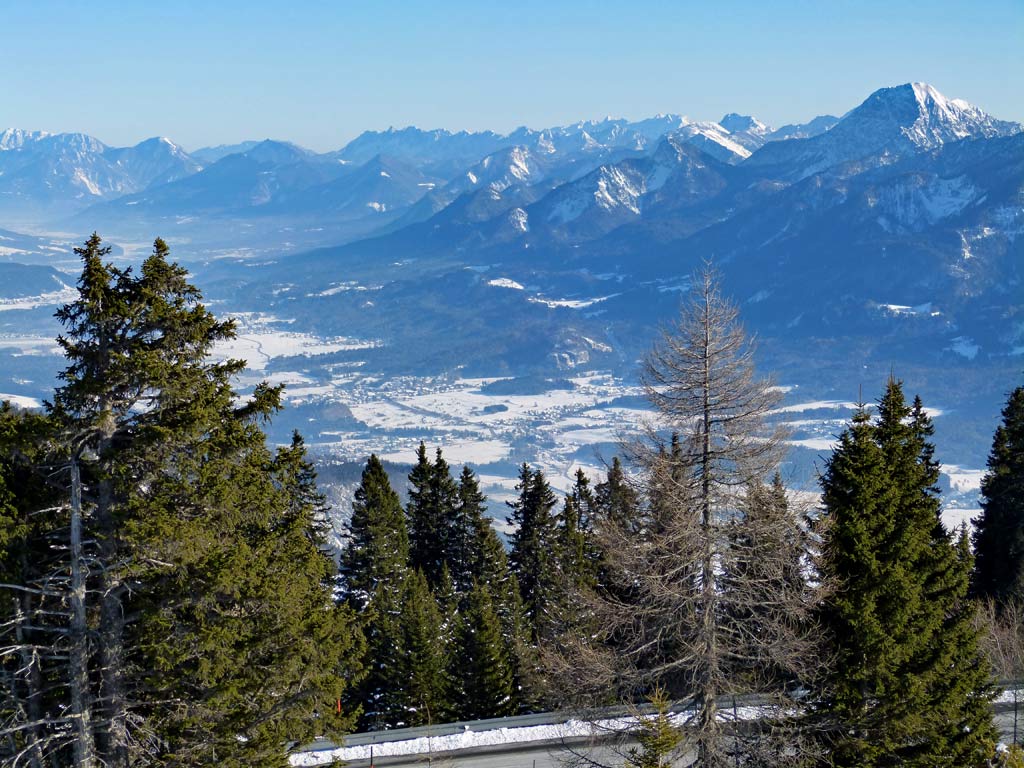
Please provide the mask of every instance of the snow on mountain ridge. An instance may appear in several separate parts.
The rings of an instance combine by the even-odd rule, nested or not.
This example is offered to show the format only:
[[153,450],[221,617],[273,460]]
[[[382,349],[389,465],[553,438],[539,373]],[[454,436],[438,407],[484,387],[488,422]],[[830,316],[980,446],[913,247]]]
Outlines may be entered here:
[[1011,135],[1021,131],[1020,124],[995,119],[979,108],[961,100],[947,98],[931,86],[919,82],[878,89],[828,130],[813,137],[767,143],[746,161],[752,166],[780,166],[788,178],[804,178],[837,165],[887,153],[893,157],[937,148],[947,143],[969,138],[988,138]]

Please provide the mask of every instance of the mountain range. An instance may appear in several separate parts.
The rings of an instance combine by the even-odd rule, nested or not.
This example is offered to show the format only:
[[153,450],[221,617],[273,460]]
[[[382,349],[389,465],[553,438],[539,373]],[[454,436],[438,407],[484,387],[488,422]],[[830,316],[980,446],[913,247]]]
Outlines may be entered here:
[[[13,130],[0,134],[0,226],[55,232],[100,232],[124,244],[159,235],[169,239],[213,300],[226,310],[288,323],[289,332],[333,341],[313,356],[283,353],[265,366],[329,389],[350,368],[375,381],[443,376],[512,377],[524,388],[599,369],[629,381],[659,324],[671,317],[692,270],[711,260],[761,343],[764,364],[809,397],[850,399],[863,384],[872,392],[893,371],[948,411],[939,440],[957,461],[980,463],[1002,398],[1019,375],[1024,347],[1024,134],[1021,127],[918,82],[878,90],[848,112],[774,129],[753,117],[731,112],[715,124],[667,114],[640,121],[608,119],[539,130],[523,128],[507,133],[404,129],[366,132],[336,152],[320,153],[272,140],[186,151],[164,138],[117,150],[81,134],[50,135]],[[0,231],[0,254],[9,262],[53,268],[54,240]],[[325,441],[355,417],[325,393],[302,406]],[[23,321],[0,312],[0,334],[24,331],[43,316],[38,311]],[[32,291],[61,276],[34,271]]]

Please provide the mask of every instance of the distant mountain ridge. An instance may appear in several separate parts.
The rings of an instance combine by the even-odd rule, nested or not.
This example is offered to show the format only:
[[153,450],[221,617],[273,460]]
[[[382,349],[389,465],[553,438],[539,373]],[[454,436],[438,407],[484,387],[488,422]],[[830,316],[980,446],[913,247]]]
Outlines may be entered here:
[[[922,384],[927,401],[951,409],[944,423],[955,461],[983,462],[991,430],[982,436],[977,420],[997,411],[1024,355],[1024,139],[1020,124],[1001,120],[924,84],[909,83],[877,91],[843,115],[773,129],[750,115],[727,113],[715,124],[666,114],[639,121],[608,119],[499,134],[404,129],[365,133],[338,152],[319,153],[271,140],[198,150],[189,156],[202,168],[176,178],[159,177],[173,146],[155,139],[124,155],[88,137],[8,131],[0,135],[0,169],[42,169],[57,182],[30,187],[31,172],[0,179],[0,227],[17,230],[5,217],[28,200],[51,213],[62,205],[72,211],[46,232],[99,232],[133,251],[157,234],[167,237],[219,310],[286,324],[289,339],[368,340],[354,348],[288,362],[292,342],[281,340],[282,361],[268,360],[266,372],[300,382],[303,413],[327,444],[356,425],[350,412],[317,400],[320,386],[364,376],[379,382],[465,376],[540,381],[602,373],[627,381],[660,323],[673,315],[692,271],[711,260],[763,348],[762,364],[810,399],[848,399],[894,372]],[[50,294],[54,275],[17,264],[70,269],[59,240],[0,231],[0,260],[33,291]],[[37,304],[37,322],[52,321],[52,310],[15,284],[5,306]],[[9,371],[31,370],[34,357],[10,359]],[[42,357],[37,372],[19,378],[43,382]]]
[[[580,176],[618,154],[650,152],[665,135],[674,133],[726,162],[739,162],[775,135],[758,120],[729,114],[731,128],[711,122],[694,122],[681,115],[665,114],[637,121],[609,118],[544,129],[520,128],[508,133],[426,130],[412,127],[365,132],[337,151],[318,154],[289,143],[268,140],[201,148],[189,153],[165,137],[148,139],[132,147],[113,147],[82,133],[55,134],[11,128],[0,132],[0,224],[51,222],[94,205],[119,200],[125,205],[142,205],[155,199],[188,211],[196,199],[222,194],[229,200],[241,200],[253,186],[252,181],[239,179],[237,188],[223,188],[227,176],[221,171],[203,179],[215,179],[214,188],[200,194],[195,183],[145,196],[141,194],[198,174],[238,154],[271,167],[262,169],[271,173],[292,165],[289,187],[325,182],[323,169],[330,166],[363,165],[380,156],[414,167],[426,180],[414,182],[420,186],[397,193],[397,199],[418,198],[456,178],[491,154],[516,149],[537,157],[558,158],[556,177]],[[381,200],[362,200],[363,206],[378,213],[390,207]],[[828,121],[817,117],[804,131],[827,130]],[[275,193],[251,195],[253,207],[259,207]],[[187,215],[221,213],[231,207],[221,205]],[[118,215],[136,219],[143,209],[120,209]],[[298,171],[297,165],[319,166],[318,172]]]

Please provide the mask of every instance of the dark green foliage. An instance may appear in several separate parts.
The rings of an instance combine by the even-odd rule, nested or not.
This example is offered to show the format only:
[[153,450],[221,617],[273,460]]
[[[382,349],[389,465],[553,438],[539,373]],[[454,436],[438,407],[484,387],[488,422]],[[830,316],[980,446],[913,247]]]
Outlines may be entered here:
[[445,722],[451,719],[453,707],[449,697],[452,685],[448,675],[448,645],[442,636],[442,616],[422,572],[416,570],[406,581],[400,617],[403,655],[398,669],[399,675],[395,682],[401,687],[404,704],[404,723],[414,726]]
[[[358,671],[359,637],[351,628],[347,610],[334,607],[329,584],[333,567],[321,540],[323,505],[300,439],[275,455],[267,450],[261,425],[279,406],[280,390],[261,385],[241,407],[229,380],[244,364],[208,362],[213,342],[233,337],[233,323],[219,322],[202,306],[200,292],[187,282],[187,271],[167,261],[168,247],[159,239],[138,273],[103,263],[108,251],[95,234],[78,252],[84,260],[78,299],[57,312],[66,332],[59,340],[69,361],[49,411],[47,440],[18,454],[59,493],[54,507],[32,509],[39,528],[27,531],[24,552],[38,551],[33,573],[19,574],[28,580],[70,572],[90,563],[82,602],[89,632],[84,657],[76,651],[77,618],[70,624],[71,668],[86,665],[85,676],[52,667],[43,675],[64,676],[56,707],[85,713],[86,734],[64,747],[67,730],[57,716],[50,717],[47,748],[61,764],[264,766],[286,765],[286,744],[348,729],[353,719],[336,713],[336,702]],[[77,558],[75,524],[67,547],[68,463],[81,469],[83,513],[70,516],[81,523],[83,555]],[[20,499],[37,504],[31,493]]]
[[597,517],[623,529],[633,524],[639,518],[638,511],[639,504],[637,494],[626,478],[619,457],[615,455],[605,480],[595,486],[595,497],[594,501]]
[[996,430],[987,464],[988,470],[981,483],[982,514],[977,522],[974,538],[975,566],[973,577],[973,592],[977,597],[993,599],[1000,603],[1016,602],[1024,605],[1024,387],[1017,387],[1010,395],[1002,414],[1002,422]]
[[360,728],[365,729],[388,727],[404,722],[405,704],[401,696],[404,643],[401,615],[408,574],[409,550],[405,518],[399,498],[392,488],[384,467],[376,455],[371,455],[363,471],[361,482],[355,493],[352,515],[349,526],[350,539],[341,557],[342,586],[348,604],[360,613],[360,625],[366,639],[365,676],[351,692],[349,700],[351,708],[361,708]]
[[936,483],[938,472],[930,443],[931,425],[919,401],[911,409],[904,402],[901,386],[892,380],[880,403],[877,423],[872,422],[866,410],[859,410],[830,459],[822,482],[824,503],[830,520],[823,556],[825,577],[835,579],[835,589],[822,615],[835,644],[836,659],[828,690],[828,709],[837,731],[832,761],[839,766],[979,766],[991,756],[995,734],[991,718],[988,670],[979,655],[972,606],[966,598],[970,560],[964,541],[956,544],[942,525]]
[[556,635],[554,609],[556,604],[560,582],[558,567],[560,557],[556,513],[557,500],[540,469],[535,471],[525,464],[520,468],[519,497],[515,502],[508,502],[513,512],[507,521],[516,527],[511,539],[510,565],[518,580],[526,618],[531,628],[531,633],[535,641],[551,639]]
[[443,458],[441,450],[437,449],[434,463],[427,458],[425,445],[421,441],[417,457],[417,462],[409,476],[410,488],[408,496],[407,515],[409,523],[410,565],[415,569],[422,570],[432,588],[438,584],[443,566],[447,562],[454,574],[464,569],[463,564],[453,563],[454,553],[465,540],[459,533],[458,516],[458,488],[451,476],[449,466]]
[[365,610],[373,595],[383,588],[396,596],[401,590],[403,577],[409,562],[409,545],[405,519],[399,497],[392,488],[384,467],[376,455],[371,455],[363,471],[361,482],[355,493],[352,516],[349,525],[350,540],[341,557],[341,575],[348,602],[357,610]]
[[546,611],[551,617],[551,636],[564,639],[566,635],[589,636],[592,631],[592,614],[585,600],[581,600],[580,596],[588,593],[596,587],[599,558],[593,538],[592,523],[595,513],[595,500],[585,473],[578,468],[573,487],[566,496],[557,524],[555,551],[558,583],[550,598],[551,604]]
[[45,446],[52,433],[52,423],[43,416],[14,410],[5,402],[0,407],[0,583],[28,587],[30,591],[0,586],[0,717],[0,723],[15,730],[0,741],[0,757],[6,762],[21,751],[27,765],[43,765],[45,755],[69,754],[68,732],[58,735],[45,722],[59,717],[68,707],[66,635],[67,631],[66,590],[47,588],[55,572],[65,578],[64,557],[49,544],[67,541],[67,511],[60,509],[60,495],[46,484],[45,476],[36,470],[45,460]]
[[489,589],[477,581],[471,589],[459,637],[460,701],[459,714],[462,719],[478,719],[513,715],[517,710],[517,697],[515,689],[514,670],[508,647],[503,638],[502,624],[495,610]]

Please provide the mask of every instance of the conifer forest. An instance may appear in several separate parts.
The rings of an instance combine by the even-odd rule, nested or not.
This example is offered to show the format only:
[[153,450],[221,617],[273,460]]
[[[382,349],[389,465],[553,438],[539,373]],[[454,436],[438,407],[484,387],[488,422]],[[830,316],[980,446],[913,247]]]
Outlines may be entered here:
[[[443,447],[421,443],[404,487],[396,487],[377,454],[365,459],[341,549],[328,546],[328,506],[299,432],[286,445],[269,445],[264,429],[282,414],[282,387],[264,383],[242,398],[233,386],[243,363],[210,360],[212,345],[236,333],[233,321],[217,319],[161,239],[142,263],[116,267],[96,234],[75,251],[82,262],[75,297],[57,310],[66,367],[44,409],[0,409],[0,760],[9,766],[286,766],[290,753],[317,738],[343,740],[344,734],[562,710],[584,714],[622,705],[641,712],[620,766],[796,766],[960,768],[1020,764],[1020,748],[999,743],[992,706],[1003,684],[1024,676],[1024,385],[1009,393],[982,483],[983,512],[972,533],[943,526],[932,422],[925,405],[895,374],[855,411],[820,473],[820,503],[806,504],[783,483],[784,433],[770,417],[780,391],[755,369],[755,347],[710,265],[696,275],[675,316],[653,340],[640,375],[654,419],[621,446],[599,477],[578,470],[570,492],[556,495],[543,472],[524,462],[507,514],[508,537],[498,535],[474,470],[448,464]],[[757,717],[741,717],[722,702],[756,695]]]

